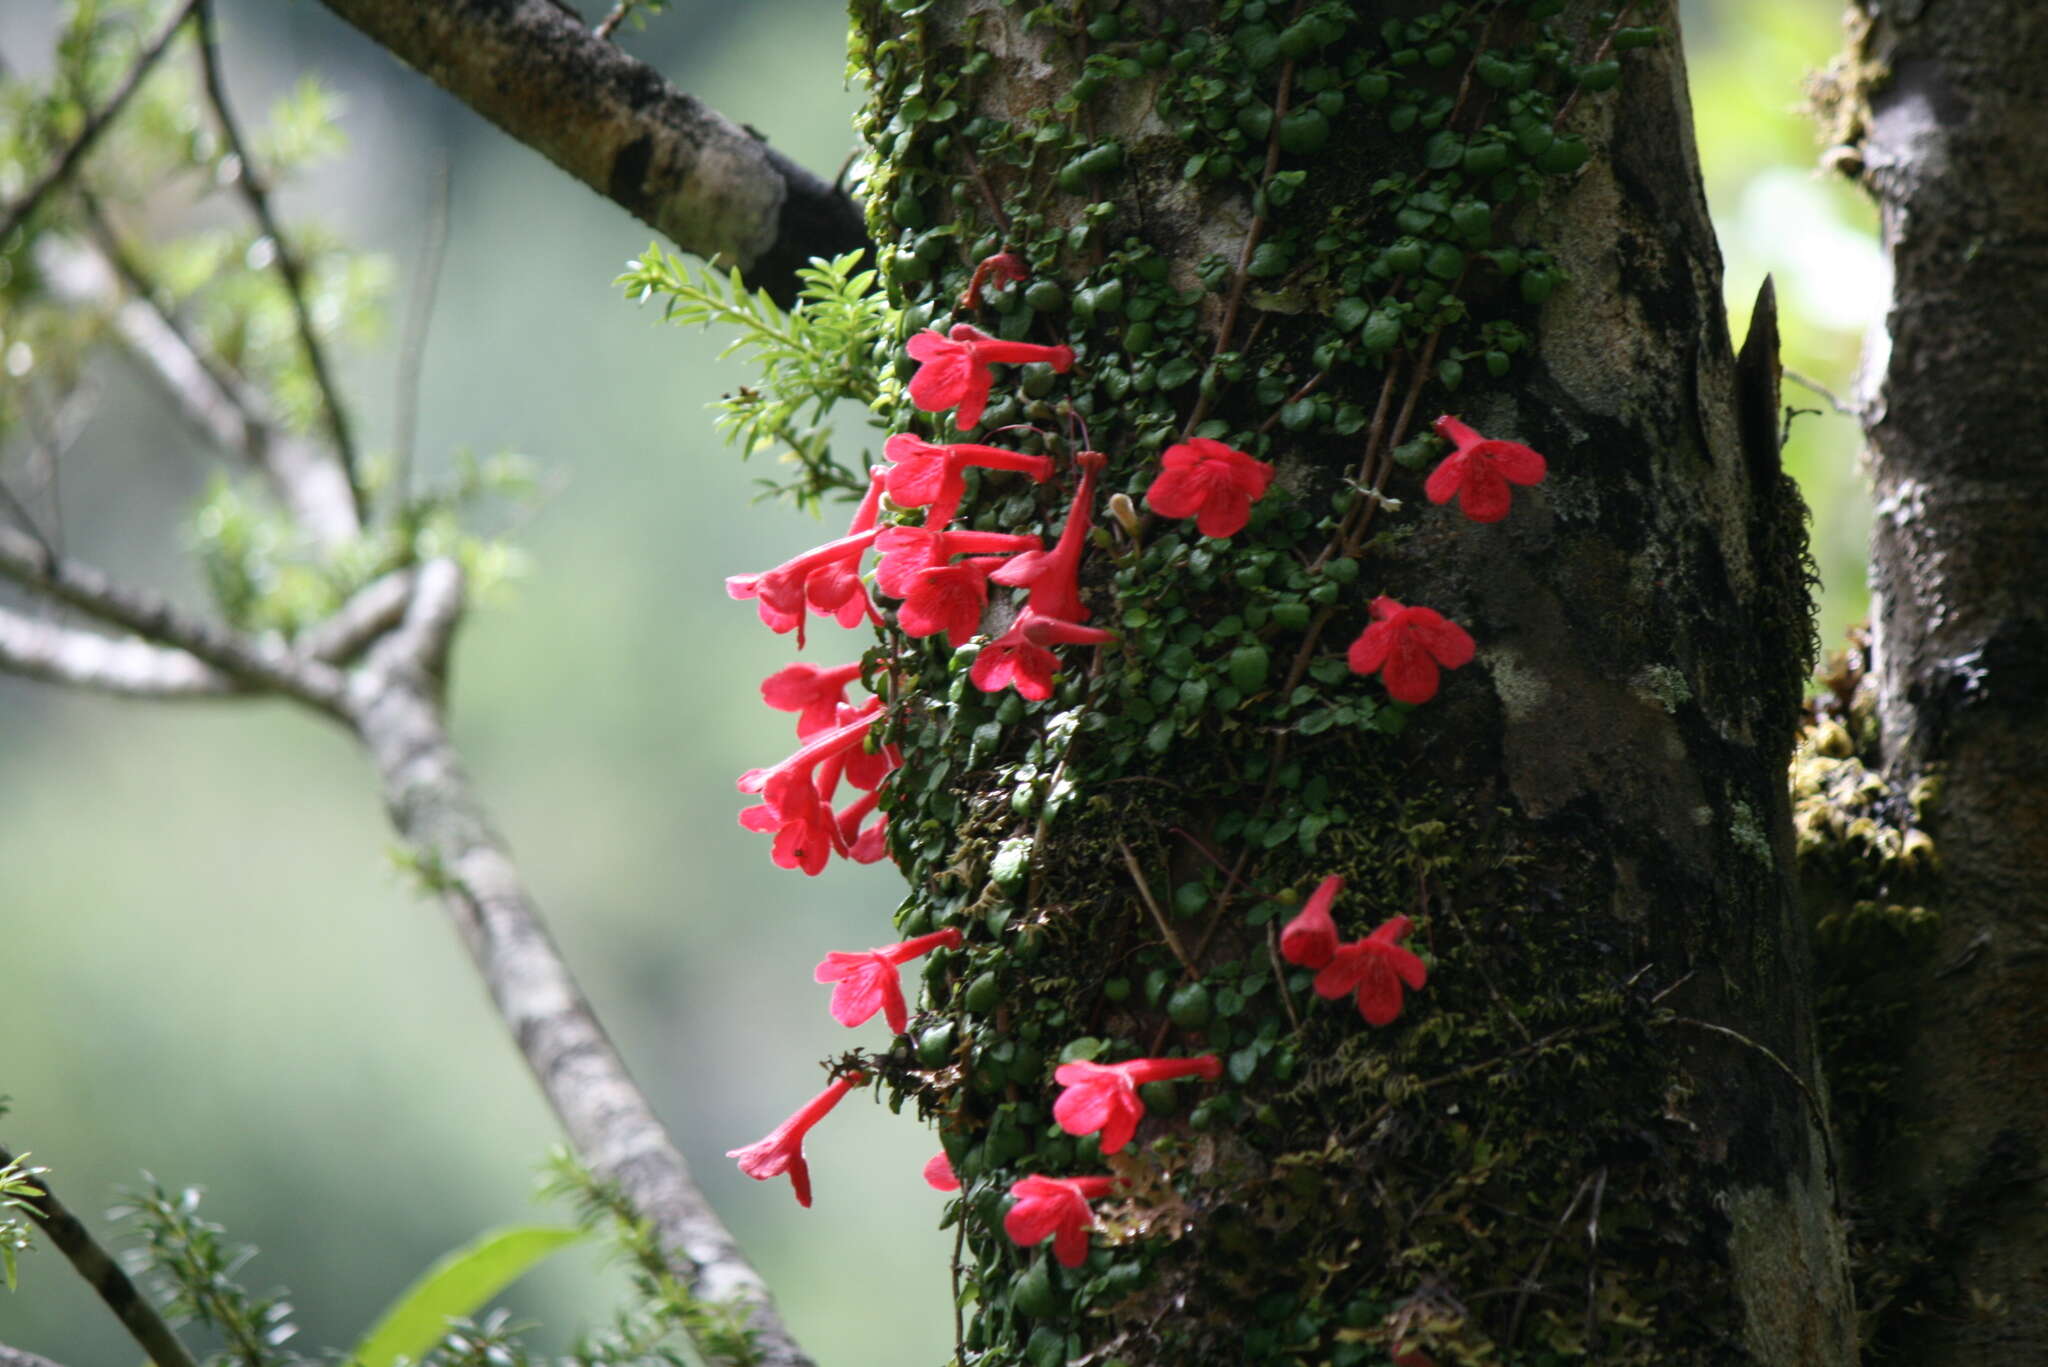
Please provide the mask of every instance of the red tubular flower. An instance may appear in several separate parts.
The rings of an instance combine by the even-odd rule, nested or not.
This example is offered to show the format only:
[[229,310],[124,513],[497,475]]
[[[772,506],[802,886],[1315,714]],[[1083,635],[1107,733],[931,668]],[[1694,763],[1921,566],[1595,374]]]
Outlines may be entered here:
[[1334,999],[1356,990],[1359,1009],[1368,1023],[1377,1026],[1389,1024],[1398,1017],[1402,1006],[1402,983],[1412,990],[1422,988],[1428,979],[1426,966],[1420,958],[1397,942],[1407,935],[1412,925],[1408,917],[1398,916],[1388,920],[1363,939],[1340,945],[1327,965],[1316,976],[1313,989],[1324,998]]
[[741,1171],[757,1181],[788,1173],[797,1202],[807,1209],[811,1204],[811,1190],[808,1166],[803,1151],[803,1142],[806,1135],[844,1096],[850,1089],[864,1081],[863,1075],[856,1072],[837,1079],[757,1143],[728,1152],[726,1156],[736,1158]]
[[1433,698],[1439,686],[1439,668],[1458,668],[1470,662],[1476,650],[1472,636],[1461,627],[1427,607],[1407,607],[1382,594],[1370,607],[1375,620],[1349,647],[1347,658],[1350,670],[1364,675],[1379,671],[1391,698],[1416,705]]
[[839,707],[845,704],[845,688],[860,676],[861,666],[859,662],[828,668],[798,662],[792,664],[761,681],[761,694],[764,702],[772,708],[799,713],[797,733],[799,739],[806,739],[835,724]]
[[833,852],[843,843],[834,816],[808,777],[784,790],[779,807],[765,803],[741,810],[738,823],[745,829],[776,835],[771,850],[771,861],[781,868],[800,868],[810,877],[821,873]]
[[1054,1178],[1033,1175],[1016,1182],[1009,1190],[1015,1201],[1004,1219],[1005,1234],[1022,1247],[1032,1247],[1051,1234],[1054,1241],[1054,1256],[1064,1267],[1077,1267],[1085,1260],[1088,1249],[1088,1231],[1095,1221],[1088,1202],[1108,1194],[1117,1179],[1105,1176]]
[[878,800],[878,792],[869,790],[837,814],[838,845],[846,856],[855,863],[865,865],[877,862],[886,855],[887,814],[880,815],[863,830],[860,824],[874,809]]
[[1509,441],[1485,438],[1453,416],[1443,415],[1433,424],[1436,434],[1453,443],[1455,450],[1431,473],[1425,484],[1425,493],[1432,504],[1442,504],[1457,495],[1462,513],[1475,522],[1490,523],[1504,520],[1511,507],[1511,485],[1533,485],[1543,480],[1547,470],[1545,458],[1529,447]]
[[1005,554],[1038,549],[1042,543],[1036,535],[966,530],[938,530],[927,527],[895,526],[883,530],[875,544],[880,555],[876,569],[875,585],[884,596],[907,599],[919,573],[927,569],[943,566],[952,555],[970,553]]
[[1344,878],[1333,875],[1324,880],[1296,916],[1289,921],[1280,933],[1280,953],[1288,963],[1319,970],[1329,963],[1337,951],[1339,940],[1338,931],[1330,912],[1331,905],[1344,886]]
[[815,967],[815,981],[837,983],[829,1007],[833,1018],[849,1028],[862,1025],[880,1010],[894,1033],[901,1034],[907,1029],[908,1013],[901,986],[899,966],[938,947],[959,949],[961,938],[959,931],[949,928],[910,940],[863,952],[832,952]]
[[1117,639],[1112,632],[1038,614],[1027,606],[1002,635],[982,648],[969,672],[974,685],[990,694],[1012,686],[1025,699],[1043,701],[1051,696],[1053,679],[1060,662],[1049,647],[1055,644],[1105,644]]
[[944,633],[950,646],[957,649],[977,632],[987,603],[990,570],[1006,562],[996,557],[972,558],[957,564],[936,566],[919,571],[897,614],[898,625],[911,637],[924,637]]
[[1274,477],[1274,467],[1212,439],[1198,438],[1169,447],[1162,457],[1161,471],[1148,489],[1144,499],[1154,511],[1171,518],[1197,517],[1198,530],[1205,536],[1224,539],[1243,529],[1249,520],[1251,504],[1263,496]]
[[1055,1082],[1066,1088],[1054,1103],[1053,1117],[1065,1132],[1078,1136],[1101,1131],[1100,1148],[1106,1154],[1118,1152],[1130,1141],[1146,1110],[1136,1088],[1147,1083],[1196,1076],[1213,1081],[1221,1075],[1222,1064],[1215,1055],[1183,1059],[1140,1058],[1106,1066],[1080,1060],[1061,1065],[1055,1072]]
[[978,425],[992,386],[991,363],[1049,363],[1058,374],[1070,370],[1074,357],[1071,348],[999,340],[965,324],[957,324],[944,336],[932,329],[911,336],[907,344],[908,355],[922,363],[908,386],[913,403],[923,411],[936,412],[957,406],[954,425],[963,432]]
[[927,1184],[937,1190],[944,1192],[958,1191],[961,1187],[961,1182],[954,1171],[946,1154],[942,1151],[926,1162],[923,1168],[923,1177]]
[[1099,452],[1081,451],[1075,458],[1082,472],[1060,540],[1051,551],[1025,551],[990,574],[996,583],[1028,589],[1027,607],[1045,616],[1075,622],[1086,621],[1092,614],[1081,602],[1078,586],[1078,567],[1087,532],[1092,526],[1092,499],[1096,480],[1107,460]]
[[762,574],[730,576],[726,581],[727,594],[735,600],[758,599],[758,612],[762,622],[779,635],[795,629],[800,649],[804,642],[804,616],[806,605],[829,615],[840,616],[849,602],[854,604],[853,618],[856,622],[867,606],[859,587],[856,570],[861,555],[876,538],[877,532],[871,527],[812,549]]
[[903,508],[929,508],[926,525],[934,530],[943,529],[952,519],[965,492],[964,469],[971,467],[1022,473],[1041,484],[1053,474],[1051,459],[968,442],[948,445],[930,443],[912,433],[899,433],[885,441],[884,454],[892,463],[885,474],[890,501]]
[[983,258],[976,266],[969,283],[960,297],[958,308],[964,311],[979,307],[981,289],[985,280],[998,276],[1013,283],[1021,282],[1029,276],[1028,266],[1022,257],[1010,252],[1001,252]]

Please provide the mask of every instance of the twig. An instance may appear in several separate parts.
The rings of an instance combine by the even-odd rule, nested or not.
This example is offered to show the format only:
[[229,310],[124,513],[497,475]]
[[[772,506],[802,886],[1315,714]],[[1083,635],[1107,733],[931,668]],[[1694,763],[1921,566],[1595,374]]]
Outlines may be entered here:
[[1687,1026],[1726,1037],[1748,1048],[1767,1060],[1794,1084],[1810,1109],[1813,1123],[1822,1139],[1830,1188],[1836,1187],[1837,1165],[1827,1117],[1817,1098],[1805,1080],[1777,1054],[1766,1046],[1731,1028],[1693,1018],[1673,1015],[1662,1017],[1652,1023]]
[[380,640],[351,679],[348,714],[380,777],[385,804],[401,837],[415,850],[518,1047],[582,1160],[597,1177],[616,1183],[636,1212],[651,1223],[680,1281],[700,1300],[736,1305],[747,1311],[761,1367],[809,1367],[810,1360],[793,1339],[764,1284],[693,1182],[686,1164],[600,1024],[551,939],[503,842],[490,826],[447,734],[441,699],[447,647],[462,610],[463,576],[451,561],[422,565],[407,613],[398,628]]
[[75,138],[67,145],[43,176],[0,216],[0,241],[7,239],[47,195],[70,176],[89,149],[135,93],[174,37],[204,0],[186,0],[148,41],[134,64],[104,106],[89,117]]
[[1580,1184],[1565,1210],[1548,1233],[1530,1270],[1524,1278],[1510,1318],[1509,1325],[1503,1342],[1511,1348],[1518,1340],[1519,1329],[1530,1293],[1539,1288],[1541,1273],[1553,1248],[1564,1229],[1594,1184],[1594,1175],[1588,1175]]
[[1200,972],[1185,950],[1152,894],[1141,868],[1126,843],[1119,836],[1117,847],[1135,885],[1141,900],[1156,922],[1168,946],[1185,969],[1190,979],[1200,979]]
[[451,169],[445,153],[435,174],[431,208],[414,285],[409,297],[395,389],[393,498],[401,511],[410,497],[411,475],[417,435],[417,410],[426,341],[438,287],[448,233]]
[[273,212],[268,195],[234,117],[221,74],[211,0],[196,0],[203,79],[208,99],[229,150],[237,164],[236,183],[262,231],[274,247],[278,269],[290,298],[301,344],[323,402],[328,428],[344,473],[358,521],[367,521],[358,458],[350,424],[312,321],[303,267]]
[[614,9],[593,28],[593,36],[603,40],[609,40],[622,22],[635,6],[637,0],[620,0]]
[[1836,414],[1859,419],[1864,415],[1861,409],[1843,401],[1827,387],[1788,367],[1781,367],[1780,372],[1783,378],[1811,391],[1826,401]]
[[94,568],[48,554],[32,537],[0,525],[0,576],[44,593],[106,623],[122,627],[150,641],[177,648],[242,683],[293,696],[331,717],[342,716],[343,680],[337,671],[323,664],[297,659],[281,647],[255,641],[233,630],[190,617],[156,596],[116,583]]
[[[130,1279],[53,1192],[46,1178],[36,1179],[44,1195],[19,1198],[29,1214],[158,1367],[197,1367],[193,1358]],[[0,1167],[13,1161],[13,1155],[0,1146]]]

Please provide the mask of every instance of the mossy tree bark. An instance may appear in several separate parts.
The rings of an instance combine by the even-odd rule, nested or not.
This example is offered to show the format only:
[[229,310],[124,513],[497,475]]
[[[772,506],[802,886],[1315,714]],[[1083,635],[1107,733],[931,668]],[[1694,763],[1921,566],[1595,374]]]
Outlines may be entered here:
[[[1084,597],[1117,646],[1066,652],[1064,681],[1042,705],[969,688],[964,652],[904,642],[892,837],[913,884],[903,929],[962,928],[966,949],[931,961],[928,1013],[889,1079],[938,1119],[959,1175],[968,1362],[1357,1363],[1403,1349],[1444,1361],[1848,1363],[1855,1345],[1813,1046],[1805,935],[1791,892],[1785,774],[1808,645],[1800,502],[1778,467],[1774,336],[1732,354],[1669,7],[1515,2],[1444,6],[1205,0],[1034,7],[990,0],[856,0],[856,45],[875,76],[870,222],[912,329],[959,324],[1077,350],[1072,372],[1002,374],[982,430],[1036,424],[996,439],[1109,453],[1108,487],[1141,502],[1166,446],[1200,432],[1278,464],[1248,527],[1222,541],[1160,516],[1102,517],[1083,569]],[[1349,879],[1337,916],[1347,939],[1406,915],[1431,977],[1384,1029],[1279,961],[1275,929],[1327,874]],[[1224,1079],[1152,1089],[1136,1146],[1108,1159],[1048,1122],[1057,1060],[1206,1052],[1226,1060]],[[1428,419],[1443,411],[1547,454],[1550,477],[1489,526],[1423,500]],[[1411,710],[1343,662],[1378,594],[1434,608],[1471,630],[1479,656]],[[1086,1264],[1070,1270],[1003,1237],[1004,1193],[1022,1175],[1095,1173],[1120,1173]],[[1071,484],[1024,492],[987,479],[962,519],[1008,530],[1057,529]],[[962,296],[976,261],[1004,249],[1028,263],[1029,279]],[[906,409],[899,424],[943,440],[952,431]]]
[[1860,5],[1850,16],[1858,41],[1844,91],[1841,158],[1877,199],[1895,275],[1887,350],[1872,368],[1863,407],[1876,505],[1869,694],[1845,717],[1873,774],[1867,813],[1880,837],[1865,850],[1857,922],[1919,929],[1885,974],[1864,981],[1860,1014],[1886,1027],[1865,1032],[1863,1059],[1889,1086],[1864,1106],[1881,1149],[1857,1153],[1855,1189],[1872,1234],[1874,1346],[1928,1367],[2048,1360],[2048,877],[2048,605],[2048,538],[2041,523],[2048,473],[2027,447],[2048,351],[2039,322],[2048,312],[2048,195],[2028,140],[2048,123],[2048,10],[2022,0],[1983,0],[1969,5]]

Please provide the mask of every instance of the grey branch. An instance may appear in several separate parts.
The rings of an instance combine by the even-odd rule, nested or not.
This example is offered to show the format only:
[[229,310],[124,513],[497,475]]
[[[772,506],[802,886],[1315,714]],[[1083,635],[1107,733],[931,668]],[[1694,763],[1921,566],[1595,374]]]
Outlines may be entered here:
[[52,554],[32,536],[0,524],[0,575],[74,608],[105,623],[123,628],[149,641],[178,649],[249,687],[258,687],[292,696],[331,716],[341,716],[343,680],[339,672],[324,663],[296,658],[281,642],[254,640],[228,628],[186,614],[157,596],[116,583],[98,570]]
[[185,0],[146,44],[119,87],[109,97],[107,103],[91,115],[76,137],[67,145],[36,183],[0,214],[0,240],[6,239],[46,196],[69,177],[103,131],[121,111],[159,59],[180,27],[188,20],[201,0]]
[[98,247],[46,238],[38,245],[37,260],[47,281],[64,300],[109,310],[119,340],[144,373],[161,387],[188,423],[213,445],[260,470],[298,523],[329,548],[354,538],[359,528],[350,492],[338,464],[316,444],[286,429],[270,412],[262,396],[210,361],[183,328],[157,304],[147,282],[123,269],[115,242],[105,241]]
[[61,1365],[46,1357],[0,1343],[0,1367],[61,1367]]
[[505,1023],[579,1154],[597,1176],[614,1181],[658,1234],[683,1283],[696,1298],[744,1307],[766,1367],[807,1367],[810,1361],[790,1336],[766,1287],[695,1185],[684,1161],[606,1034],[548,934],[501,839],[491,828],[447,735],[442,704],[447,646],[462,610],[461,571],[450,561],[424,565],[402,625],[379,641],[351,680],[348,713],[379,774],[388,812],[454,921]]
[[132,640],[116,640],[98,634],[39,620],[0,606],[0,671],[49,682],[131,697],[162,698],[223,697],[243,691],[234,680],[184,652]]
[[[215,698],[246,695],[250,685],[180,649],[160,647],[138,639],[117,639],[0,607],[0,672],[127,697],[158,699]],[[329,618],[300,635],[291,651],[300,662],[339,665],[351,661],[401,621],[412,592],[413,572],[399,570],[364,587]]]
[[[55,1194],[45,1177],[36,1179],[45,1194],[22,1199],[30,1215],[117,1318],[127,1332],[158,1367],[196,1367],[193,1358],[130,1279]],[[0,1167],[13,1161],[13,1155],[0,1146]]]
[[586,30],[573,16],[544,0],[475,0],[462,4],[421,4],[414,0],[322,0],[332,10],[504,130],[695,255],[739,268],[748,281],[787,305],[795,296],[794,272],[814,256],[829,256],[869,245],[860,212],[846,193],[780,155],[753,133],[666,83],[657,71]]

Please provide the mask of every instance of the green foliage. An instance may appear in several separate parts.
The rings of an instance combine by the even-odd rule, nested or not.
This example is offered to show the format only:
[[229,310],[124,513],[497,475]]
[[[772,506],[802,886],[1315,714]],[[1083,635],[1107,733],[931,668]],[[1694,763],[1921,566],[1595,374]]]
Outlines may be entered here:
[[587,1230],[540,1226],[513,1226],[487,1232],[438,1259],[389,1307],[348,1356],[357,1367],[395,1367],[401,1359],[421,1360],[426,1350],[446,1338],[455,1339],[448,1326],[482,1307],[512,1282],[556,1252],[587,1237]]
[[140,1240],[137,1259],[145,1284],[155,1284],[162,1314],[171,1324],[196,1323],[217,1332],[225,1347],[205,1360],[205,1367],[283,1367],[303,1360],[282,1346],[297,1332],[290,1319],[292,1308],[281,1291],[254,1296],[235,1279],[257,1250],[222,1242],[223,1228],[198,1216],[201,1193],[195,1186],[173,1193],[148,1176],[146,1188],[125,1193],[109,1217],[133,1221]]
[[736,270],[726,275],[708,266],[695,269],[675,255],[653,245],[615,282],[639,303],[660,297],[665,320],[688,326],[729,325],[736,334],[720,355],[742,355],[760,367],[761,383],[740,388],[719,401],[717,427],[744,457],[771,450],[798,470],[789,481],[760,480],[766,494],[786,495],[809,507],[831,491],[863,492],[869,486],[864,462],[849,466],[833,455],[831,416],[841,400],[869,406],[879,398],[877,353],[896,333],[897,313],[879,287],[875,269],[859,269],[861,251],[814,261],[799,270],[799,302],[786,312],[763,291],[748,291]]
[[620,1313],[610,1329],[584,1337],[573,1357],[579,1367],[614,1367],[618,1364],[677,1363],[684,1339],[704,1367],[749,1367],[761,1360],[744,1304],[700,1301],[674,1276],[650,1221],[638,1216],[616,1184],[596,1178],[563,1149],[550,1156],[546,1194],[572,1203],[582,1229],[603,1232],[612,1242],[615,1256],[627,1266],[638,1300]]
[[[543,493],[530,460],[512,452],[482,458],[458,451],[448,478],[403,501],[393,517],[376,523],[350,543],[336,548],[320,547],[288,513],[254,485],[216,473],[195,516],[193,535],[213,597],[229,621],[245,629],[277,631],[289,636],[324,619],[372,579],[432,558],[449,557],[463,567],[471,593],[484,600],[525,574],[527,559],[505,536],[475,529],[493,518],[514,527]],[[387,487],[393,469],[389,461],[377,461],[365,471],[365,488],[374,500]]]
[[29,1201],[45,1194],[35,1181],[48,1170],[28,1164],[28,1154],[23,1153],[0,1167],[0,1276],[10,1293],[17,1287],[17,1256],[33,1247]]

